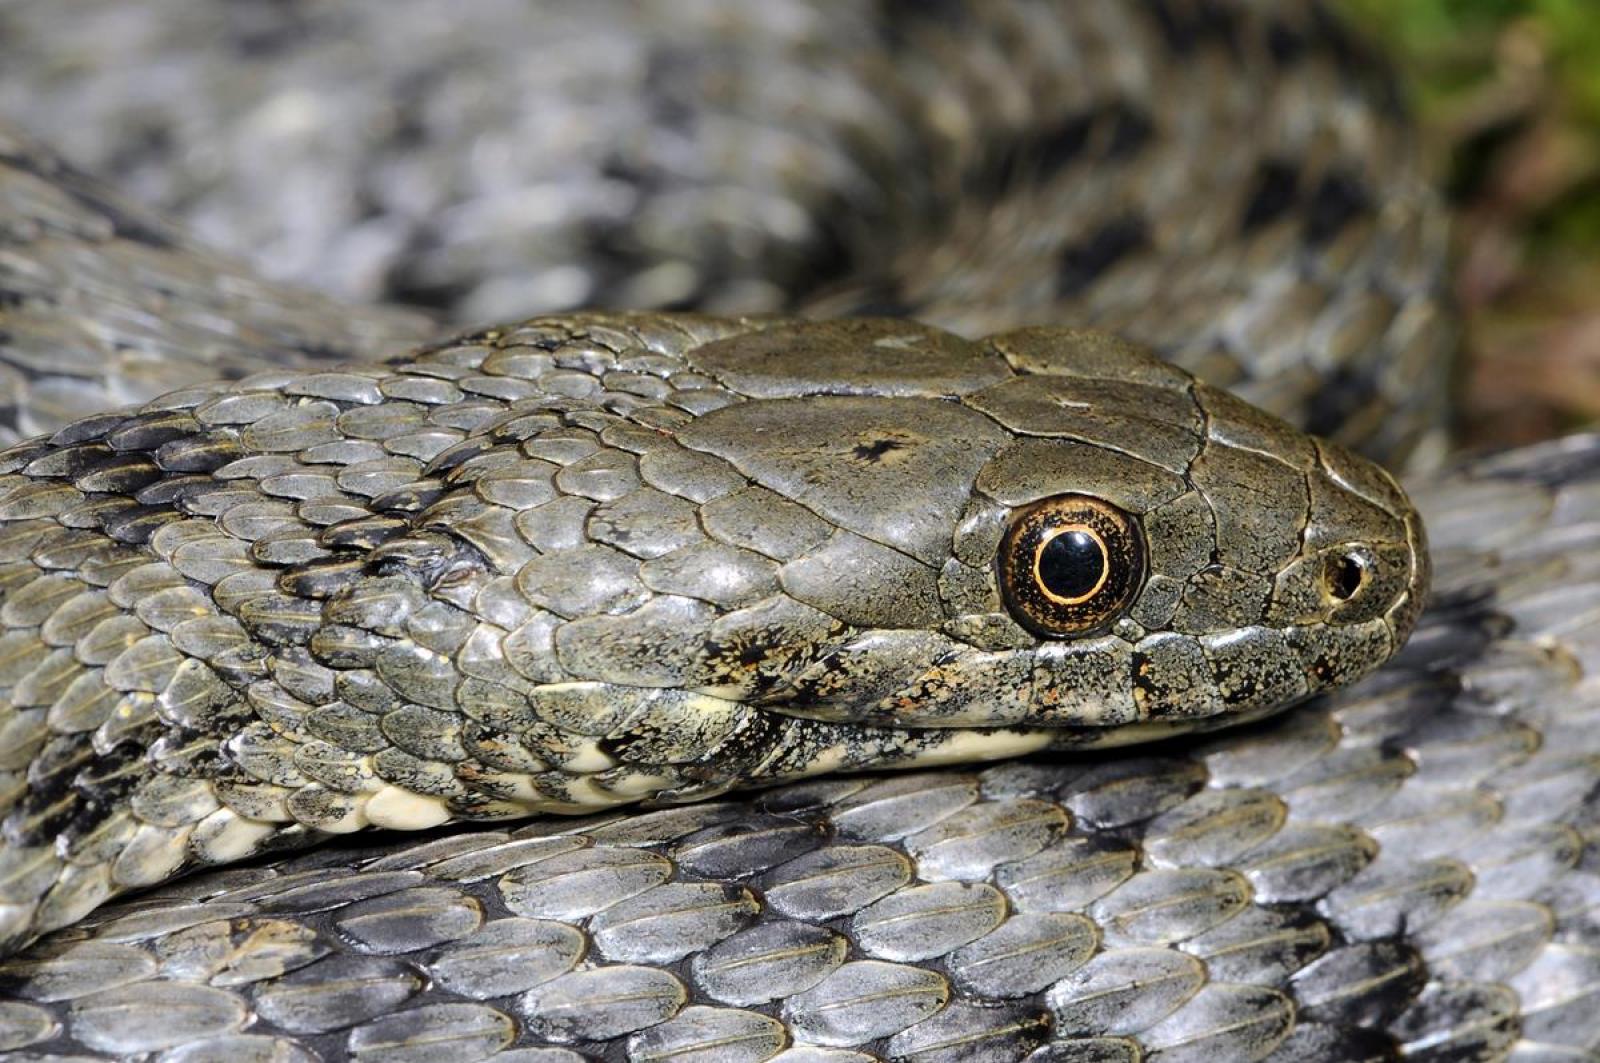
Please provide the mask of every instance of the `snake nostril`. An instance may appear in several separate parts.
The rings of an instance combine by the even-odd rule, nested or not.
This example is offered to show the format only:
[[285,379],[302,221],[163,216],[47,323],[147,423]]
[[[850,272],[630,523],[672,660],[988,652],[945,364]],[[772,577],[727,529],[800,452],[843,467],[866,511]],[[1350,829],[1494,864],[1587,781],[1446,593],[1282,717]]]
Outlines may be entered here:
[[1329,596],[1336,601],[1348,601],[1356,595],[1366,581],[1368,568],[1365,558],[1357,552],[1344,552],[1327,559],[1324,565],[1323,582]]

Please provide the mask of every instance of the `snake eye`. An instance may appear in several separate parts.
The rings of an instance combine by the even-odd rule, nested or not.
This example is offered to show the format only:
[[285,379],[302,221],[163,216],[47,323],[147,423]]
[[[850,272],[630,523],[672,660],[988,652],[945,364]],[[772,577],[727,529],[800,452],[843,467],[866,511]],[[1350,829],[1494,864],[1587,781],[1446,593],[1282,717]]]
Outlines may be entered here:
[[998,564],[999,583],[1007,606],[1018,622],[1041,636],[1058,638],[1075,637],[1105,628],[1121,614],[1142,586],[1145,573],[1145,543],[1141,528],[1129,514],[1103,500],[1089,496],[1072,494],[1042,500],[1017,511],[1001,543]]

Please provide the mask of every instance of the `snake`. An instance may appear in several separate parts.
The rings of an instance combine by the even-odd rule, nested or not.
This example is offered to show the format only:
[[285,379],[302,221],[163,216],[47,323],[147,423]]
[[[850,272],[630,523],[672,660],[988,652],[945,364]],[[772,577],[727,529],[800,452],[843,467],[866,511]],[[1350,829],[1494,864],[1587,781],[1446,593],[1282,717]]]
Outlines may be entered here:
[[[1600,1050],[1600,883],[1595,866],[1598,437],[1447,461],[1453,342],[1443,215],[1382,58],[1313,0],[1022,0],[706,3],[276,5],[19,5],[0,14],[0,106],[165,209],[113,189],[20,128],[0,136],[0,811],[0,1051],[7,1059],[660,1061],[1584,1060]],[[296,204],[290,232],[261,226],[276,195]]]

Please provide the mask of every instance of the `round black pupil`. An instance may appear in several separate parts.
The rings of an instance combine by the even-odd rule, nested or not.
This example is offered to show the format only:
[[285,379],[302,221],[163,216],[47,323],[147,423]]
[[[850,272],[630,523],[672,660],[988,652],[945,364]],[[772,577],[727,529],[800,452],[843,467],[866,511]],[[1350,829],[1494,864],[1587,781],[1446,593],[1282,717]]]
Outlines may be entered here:
[[1105,559],[1101,546],[1095,538],[1083,531],[1069,531],[1058,535],[1047,542],[1041,551],[1038,562],[1039,577],[1045,589],[1057,597],[1067,599],[1081,598],[1093,591],[1104,575]]

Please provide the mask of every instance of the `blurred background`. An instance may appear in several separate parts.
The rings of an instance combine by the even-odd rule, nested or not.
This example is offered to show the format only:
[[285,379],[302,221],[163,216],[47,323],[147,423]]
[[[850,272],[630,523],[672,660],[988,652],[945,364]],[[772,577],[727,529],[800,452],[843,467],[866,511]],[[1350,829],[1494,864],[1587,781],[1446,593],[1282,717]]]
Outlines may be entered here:
[[[0,0],[0,114],[28,116],[36,134],[138,200],[178,216],[206,241],[248,256],[260,269],[357,300],[385,295],[473,320],[591,301],[597,285],[611,304],[671,306],[716,292],[723,310],[779,305],[818,247],[844,258],[870,228],[817,235],[831,212],[796,210],[836,187],[870,186],[850,156],[817,149],[863,115],[894,129],[884,99],[826,75],[759,63],[728,71],[693,59],[740,1],[620,0],[553,6],[538,19],[538,63],[496,41],[528,22],[525,0],[477,0],[471,5],[365,0],[193,4],[190,0]],[[1600,421],[1600,2],[1595,0],[1327,0],[1395,59],[1416,109],[1429,170],[1456,208],[1455,301],[1467,320],[1461,442],[1478,448],[1524,443]],[[846,50],[845,64],[873,71],[872,26],[808,28],[805,1],[763,0],[775,48]],[[760,140],[726,173],[673,139],[677,107],[708,86],[724,100],[694,134],[715,145]],[[653,54],[592,13],[637,10],[678,24]],[[810,118],[790,129],[746,124],[742,93],[754,114],[781,113],[787,99],[806,99]],[[740,282],[651,266],[677,259],[715,264],[732,259],[727,275],[744,277],[758,260],[764,278]],[[599,254],[612,272],[576,268]],[[524,105],[561,94],[562,107]]]
[[1591,0],[1339,0],[1345,12],[1387,47],[1409,82],[1431,168],[1455,205],[1457,246],[1456,293],[1467,322],[1466,410],[1461,425],[1468,446],[1484,447],[1531,441],[1600,420],[1600,25],[1600,7]]

